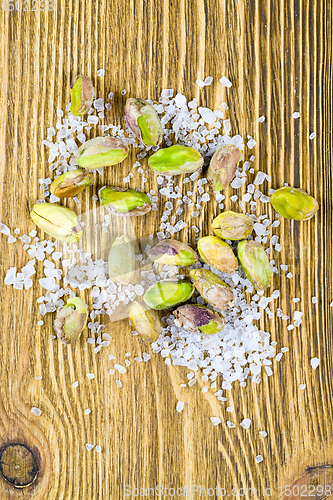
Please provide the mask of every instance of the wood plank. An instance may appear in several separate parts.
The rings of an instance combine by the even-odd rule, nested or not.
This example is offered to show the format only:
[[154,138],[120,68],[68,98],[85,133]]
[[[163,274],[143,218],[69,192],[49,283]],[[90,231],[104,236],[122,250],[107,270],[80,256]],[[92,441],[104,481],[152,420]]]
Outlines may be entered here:
[[[56,124],[56,107],[64,109],[69,99],[69,86],[77,72],[92,75],[98,95],[105,98],[112,89],[116,97],[107,121],[122,124],[122,109],[130,94],[158,100],[162,88],[172,88],[214,109],[221,109],[222,100],[228,104],[232,133],[251,134],[257,141],[253,166],[272,176],[266,190],[282,186],[284,182],[301,187],[316,197],[322,208],[314,218],[303,224],[284,220],[276,231],[283,246],[281,253],[273,253],[277,264],[288,263],[294,279],[275,276],[272,288],[282,291],[278,304],[286,315],[296,309],[290,298],[299,296],[304,318],[301,328],[287,331],[287,322],[259,320],[261,329],[270,331],[272,339],[291,349],[279,362],[273,361],[273,377],[263,376],[262,383],[226,391],[229,403],[236,409],[230,420],[252,419],[251,429],[229,429],[225,423],[229,416],[210,391],[202,395],[203,382],[185,390],[178,385],[186,380],[186,369],[167,366],[143,341],[132,335],[126,321],[113,323],[107,327],[113,338],[111,348],[95,355],[84,340],[68,349],[48,338],[52,331],[53,315],[46,315],[44,325],[39,327],[36,300],[43,293],[38,284],[25,293],[2,284],[8,267],[22,268],[29,259],[21,244],[8,245],[6,237],[1,238],[1,324],[0,447],[14,441],[30,447],[40,466],[37,480],[25,489],[16,489],[0,477],[1,499],[125,499],[124,486],[154,488],[158,485],[176,488],[193,485],[214,488],[256,488],[260,498],[264,488],[272,486],[274,498],[278,498],[282,487],[299,479],[308,468],[332,464],[333,448],[331,427],[332,405],[332,293],[332,131],[332,2],[328,0],[301,1],[269,0],[160,0],[100,1],[57,0],[53,12],[1,12],[0,47],[0,169],[0,220],[12,229],[19,227],[27,234],[35,227],[29,217],[31,207],[40,194],[38,179],[49,176],[47,153],[42,144],[47,128]],[[131,363],[120,390],[109,373],[109,351],[123,361],[126,351],[138,356],[147,351],[153,357],[148,363]],[[121,167],[106,169],[102,176],[96,177],[96,189],[108,183],[122,186],[122,180],[130,171],[136,155],[131,154]],[[195,222],[203,236],[209,233],[211,220],[220,210],[211,202]],[[159,227],[153,217],[148,217],[137,225],[138,234],[151,235]],[[129,186],[157,190],[156,176],[150,175],[145,185],[137,173]],[[88,190],[80,196],[82,213],[96,206]],[[212,74],[214,81],[210,87],[200,89],[194,81]],[[228,91],[217,81],[225,74],[234,84]],[[181,234],[183,241],[194,242],[190,224]],[[86,451],[85,443],[100,444],[103,452]],[[309,362],[314,355],[322,360],[314,372]],[[214,428],[208,418],[219,415],[223,423]],[[178,399],[186,402],[181,415],[174,410]],[[42,409],[42,416],[36,417],[30,412],[32,405]],[[232,208],[231,189],[226,192],[226,208]],[[261,204],[257,214],[272,213],[271,208]],[[99,67],[107,69],[105,78],[95,76]],[[292,120],[293,111],[300,111],[301,119]],[[259,465],[254,460],[259,453],[265,458]],[[191,209],[185,208],[185,221],[190,219]],[[269,437],[260,437],[258,431],[266,429]],[[86,372],[95,373],[95,379],[88,381]],[[311,296],[318,296],[318,304],[311,304]],[[260,115],[267,117],[263,124],[256,121]],[[311,132],[317,133],[315,140],[308,140]],[[297,389],[302,382],[306,384],[304,392]],[[71,386],[76,379],[79,383],[77,390]],[[165,209],[161,202],[158,215]],[[89,407],[91,415],[82,413]]]

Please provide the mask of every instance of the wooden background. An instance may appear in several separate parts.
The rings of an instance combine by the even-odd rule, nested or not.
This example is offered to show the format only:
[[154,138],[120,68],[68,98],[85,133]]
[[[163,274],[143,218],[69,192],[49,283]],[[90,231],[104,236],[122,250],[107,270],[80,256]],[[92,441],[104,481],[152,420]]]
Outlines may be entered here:
[[[132,335],[126,321],[111,326],[112,346],[95,355],[84,340],[68,349],[51,339],[53,316],[49,314],[40,328],[36,300],[43,292],[38,283],[28,291],[16,291],[2,283],[8,267],[21,268],[30,259],[20,244],[8,245],[6,236],[1,239],[0,443],[21,442],[30,447],[41,465],[38,479],[27,489],[17,490],[0,478],[1,499],[125,499],[124,486],[154,488],[157,484],[176,488],[193,485],[226,488],[232,498],[263,498],[263,489],[272,486],[272,498],[280,498],[279,486],[291,484],[309,468],[318,467],[331,483],[333,458],[332,413],[332,299],[332,176],[331,172],[332,128],[332,0],[158,0],[99,1],[57,0],[54,12],[1,12],[0,76],[1,222],[29,233],[34,227],[28,213],[40,193],[37,178],[48,177],[47,152],[42,144],[47,128],[56,124],[55,108],[65,106],[69,99],[69,85],[78,72],[93,77],[99,97],[115,92],[115,104],[107,122],[122,123],[122,107],[129,95],[157,99],[163,88],[172,88],[216,110],[225,99],[229,106],[233,133],[250,134],[258,141],[252,152],[255,156],[254,168],[266,171],[273,178],[269,186],[276,188],[286,182],[303,188],[319,199],[321,210],[311,221],[302,224],[284,220],[278,230],[283,248],[275,261],[290,264],[294,279],[275,277],[272,289],[279,287],[282,293],[278,303],[287,314],[292,311],[291,297],[300,297],[304,320],[300,328],[288,332],[283,321],[260,323],[279,344],[290,348],[280,362],[273,361],[273,377],[262,376],[262,383],[226,391],[234,413],[228,414],[211,393],[201,394],[201,385],[183,389],[178,385],[186,380],[186,370],[167,366],[158,354],[146,363],[132,363],[122,378],[123,388],[119,390],[108,370],[113,366],[106,355],[111,351],[121,364],[127,351],[134,356],[151,350],[148,345]],[[99,186],[111,180],[119,186],[135,160],[134,155],[120,167],[109,169],[98,180]],[[220,210],[212,203],[199,221],[200,235],[207,234],[211,219]],[[226,419],[240,422],[245,416],[253,419],[249,430],[227,428]],[[155,177],[149,174],[149,182],[141,186],[139,177],[133,178],[131,187],[156,188]],[[215,83],[201,90],[194,81],[212,74]],[[146,225],[138,227],[149,234],[157,229],[157,222],[147,216]],[[82,212],[92,206],[89,190],[80,197]],[[258,495],[232,493],[231,488],[257,488]],[[217,80],[225,74],[234,84],[227,92]],[[85,443],[100,444],[103,453],[86,452]],[[309,364],[314,355],[322,360],[315,372]],[[178,399],[186,401],[181,415],[174,410]],[[215,428],[208,418],[219,415],[223,423]],[[33,405],[42,409],[42,415],[36,418],[30,411]],[[99,67],[107,69],[104,79],[95,76]],[[182,239],[192,241],[192,232],[182,231]],[[294,110],[301,113],[299,121],[290,118]],[[255,455],[262,454],[265,461],[255,464]],[[263,125],[255,121],[261,114],[267,117]],[[96,379],[88,381],[86,372],[95,372]],[[269,435],[264,439],[258,432],[265,429]],[[316,132],[317,138],[309,141],[309,133]],[[311,304],[311,296],[319,297],[316,305]],[[298,390],[299,383],[307,383],[304,391]],[[232,207],[229,190],[226,207]],[[77,390],[71,387],[75,380],[80,381]],[[82,412],[88,407],[93,411],[87,416]],[[192,498],[209,498],[195,493]]]

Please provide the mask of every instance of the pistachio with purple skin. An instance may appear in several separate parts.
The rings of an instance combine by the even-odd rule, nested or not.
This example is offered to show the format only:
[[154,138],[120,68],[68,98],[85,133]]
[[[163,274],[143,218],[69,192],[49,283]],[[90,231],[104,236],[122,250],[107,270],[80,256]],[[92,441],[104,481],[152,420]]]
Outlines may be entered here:
[[95,90],[92,82],[90,78],[83,76],[79,75],[71,87],[71,105],[70,110],[73,115],[77,116],[81,116],[89,112],[95,97]]
[[93,181],[93,177],[89,172],[81,170],[75,170],[71,171],[68,171],[58,177],[51,183],[50,188],[51,193],[59,198],[66,198],[75,196],[84,190],[87,186],[91,185]]
[[144,193],[138,191],[125,188],[111,187],[103,186],[99,192],[99,198],[102,205],[106,206],[110,213],[118,216],[129,217],[145,215],[147,213],[151,210],[151,202],[149,197]]
[[137,138],[146,146],[154,146],[159,144],[163,136],[163,129],[159,118],[152,104],[145,100],[137,98],[131,98],[127,100],[125,107],[125,118],[128,125]]
[[195,287],[204,299],[218,309],[222,311],[227,310],[233,304],[234,296],[232,289],[221,279],[214,273],[204,268],[194,269],[190,271],[190,276],[194,282]]
[[191,247],[184,243],[176,240],[166,239],[161,241],[156,245],[149,250],[147,252],[148,257],[154,262],[161,264],[173,266],[173,265],[180,266],[191,266],[199,259],[196,253]]
[[176,309],[173,313],[175,317],[175,325],[181,327],[184,329],[194,333],[215,334],[222,330],[225,325],[225,320],[220,314],[209,309],[201,305],[195,304],[186,304]]
[[87,322],[88,316],[88,308],[81,298],[77,297],[67,299],[67,303],[57,314],[54,324],[54,328],[59,339],[66,345],[73,344],[80,336]]
[[211,159],[207,174],[207,178],[210,182],[213,190],[220,191],[227,188],[235,176],[238,164],[242,157],[242,152],[235,146],[231,144],[222,146],[216,150]]
[[87,141],[81,145],[75,159],[77,163],[81,168],[92,169],[96,169],[101,167],[112,166],[122,162],[127,156],[129,152],[128,146],[119,138],[106,136],[107,137],[97,137]]
[[162,331],[161,324],[159,317],[156,311],[149,308],[144,304],[134,301],[131,305],[129,312],[129,318],[133,326],[136,331],[142,338],[151,342],[155,342],[158,338]]

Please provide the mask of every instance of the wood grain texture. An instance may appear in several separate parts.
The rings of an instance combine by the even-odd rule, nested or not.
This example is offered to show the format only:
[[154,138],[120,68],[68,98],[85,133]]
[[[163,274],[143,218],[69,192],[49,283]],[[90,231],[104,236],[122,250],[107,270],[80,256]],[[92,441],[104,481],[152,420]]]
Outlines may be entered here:
[[[250,154],[255,154],[254,169],[266,171],[272,179],[267,188],[277,188],[285,182],[301,187],[316,197],[322,206],[316,217],[302,224],[284,220],[276,231],[283,247],[275,262],[289,264],[293,279],[275,276],[272,289],[281,289],[279,305],[287,315],[296,309],[290,298],[299,296],[304,318],[301,327],[288,332],[285,320],[260,321],[260,327],[271,332],[272,340],[290,348],[280,362],[273,361],[273,377],[263,376],[262,382],[227,391],[230,405],[235,407],[231,420],[239,422],[245,417],[253,419],[250,429],[230,429],[225,425],[230,416],[211,393],[202,394],[200,384],[183,390],[178,385],[186,380],[186,370],[167,366],[158,354],[147,363],[132,363],[122,378],[123,387],[119,389],[109,371],[112,365],[107,356],[111,351],[121,363],[127,351],[134,356],[151,350],[146,343],[131,335],[127,321],[113,323],[108,330],[113,337],[112,346],[95,355],[85,341],[68,348],[48,339],[52,331],[52,314],[46,316],[44,325],[39,328],[36,300],[43,292],[38,283],[28,291],[17,291],[2,284],[8,267],[21,268],[28,260],[22,244],[8,245],[6,237],[1,238],[1,324],[0,445],[16,442],[27,445],[37,457],[40,470],[37,480],[23,491],[14,488],[0,478],[1,499],[124,499],[124,486],[153,488],[157,485],[176,488],[193,485],[226,488],[230,498],[232,488],[257,488],[258,494],[234,494],[233,498],[263,498],[263,489],[272,486],[272,498],[279,499],[279,488],[301,477],[307,468],[333,464],[332,411],[332,299],[332,66],[332,0],[178,0],[108,0],[57,0],[54,12],[1,12],[0,74],[1,220],[11,228],[21,227],[26,234],[34,228],[28,212],[39,195],[38,178],[49,176],[46,151],[42,145],[47,128],[56,124],[56,107],[64,108],[69,99],[68,87],[77,73],[92,75],[98,95],[105,98],[111,90],[115,93],[113,108],[108,115],[108,122],[123,123],[121,110],[129,94],[157,100],[163,88],[172,88],[214,109],[221,109],[221,101],[227,101],[233,133],[252,135],[258,142]],[[119,186],[135,160],[134,155],[119,167],[107,170],[97,179],[99,188],[108,182]],[[196,222],[202,236],[209,232],[211,218],[220,211],[212,202]],[[158,221],[149,216],[138,224],[138,233],[147,235],[157,231]],[[146,185],[135,175],[130,186],[157,190],[156,178],[151,174]],[[82,212],[96,206],[87,190],[80,197]],[[212,86],[201,89],[194,82],[209,75],[215,76]],[[86,452],[85,443],[100,444],[103,453]],[[217,80],[225,74],[234,84],[228,91]],[[182,231],[182,240],[194,242],[191,229]],[[314,372],[309,362],[314,355],[322,360]],[[214,428],[208,418],[219,415],[223,423]],[[174,410],[178,399],[186,402],[181,415]],[[42,415],[36,418],[30,410],[33,405],[42,409]],[[227,191],[226,208],[232,208],[231,189]],[[106,68],[105,78],[95,76],[98,68]],[[299,111],[302,119],[292,120],[292,112]],[[258,465],[254,459],[260,453],[265,459]],[[95,373],[95,380],[87,380],[86,372]],[[267,117],[263,124],[256,122],[260,114]],[[265,439],[257,432],[266,429],[269,437]],[[298,391],[299,383],[306,383],[306,391]],[[318,304],[311,304],[311,296],[318,296]],[[87,417],[83,412],[88,406],[93,411]],[[260,205],[260,214],[272,208]],[[311,132],[318,134],[315,140],[308,140]],[[195,492],[192,498],[206,498]],[[71,387],[76,379],[80,387]]]

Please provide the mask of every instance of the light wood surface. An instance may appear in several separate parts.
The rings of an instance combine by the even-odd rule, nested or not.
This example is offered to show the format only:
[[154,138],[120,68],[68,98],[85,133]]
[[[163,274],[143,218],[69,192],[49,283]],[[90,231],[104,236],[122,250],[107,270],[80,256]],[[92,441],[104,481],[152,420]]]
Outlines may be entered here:
[[[197,486],[225,488],[231,498],[263,498],[263,489],[272,486],[272,498],[279,498],[283,486],[293,484],[308,468],[333,464],[332,411],[332,279],[332,185],[331,162],[332,138],[332,2],[328,0],[192,0],[147,0],[109,1],[57,0],[54,12],[1,12],[0,45],[0,138],[1,192],[0,220],[12,229],[19,227],[28,234],[34,227],[28,212],[40,195],[38,178],[49,176],[47,152],[42,144],[47,128],[56,124],[56,107],[64,109],[69,99],[69,85],[78,72],[92,77],[99,97],[115,92],[114,105],[107,122],[122,123],[122,109],[128,96],[158,99],[162,88],[172,88],[214,109],[221,109],[221,101],[227,101],[233,133],[250,134],[256,139],[254,169],[266,171],[272,179],[268,187],[278,188],[285,182],[303,188],[318,199],[321,209],[314,218],[303,224],[285,220],[277,230],[283,247],[280,254],[275,253],[276,262],[289,264],[293,279],[275,276],[272,287],[281,289],[279,305],[287,315],[296,309],[290,298],[299,296],[304,317],[301,327],[288,332],[282,319],[260,323],[261,328],[271,331],[271,339],[290,349],[279,362],[273,361],[273,377],[263,376],[260,385],[249,382],[246,388],[235,387],[227,392],[229,404],[235,408],[231,420],[252,419],[251,428],[227,428],[228,414],[211,393],[201,394],[202,384],[184,390],[178,385],[186,380],[186,369],[166,366],[159,354],[146,363],[131,362],[119,389],[109,371],[113,364],[107,358],[111,351],[121,363],[127,351],[134,357],[151,351],[149,345],[131,335],[127,320],[109,325],[112,346],[95,355],[84,340],[68,348],[48,339],[52,332],[53,314],[45,316],[45,324],[39,328],[36,299],[43,293],[37,282],[29,291],[16,291],[2,283],[8,267],[21,268],[29,259],[21,244],[8,245],[6,237],[1,238],[0,446],[13,442],[27,445],[38,460],[40,470],[36,482],[20,491],[0,478],[1,499],[100,500],[125,498],[124,486],[153,488],[160,485],[170,488]],[[110,181],[119,186],[134,162],[134,155],[119,167],[107,169],[98,179],[98,188]],[[201,235],[207,235],[211,219],[220,210],[211,202],[197,222]],[[157,222],[151,214],[137,227],[147,235],[156,230]],[[144,186],[136,174],[130,186],[157,190],[154,174]],[[82,212],[94,206],[88,190],[79,197]],[[194,81],[212,74],[214,81],[211,86],[201,90]],[[232,488],[257,489],[258,495],[232,495]],[[217,80],[225,74],[234,84],[227,92]],[[102,446],[102,452],[86,451],[85,442]],[[321,361],[317,370],[311,370],[310,359],[316,355]],[[219,415],[223,423],[215,428],[208,418]],[[180,415],[175,410],[178,399],[185,401],[185,408]],[[192,231],[183,230],[182,241],[193,241]],[[42,416],[36,417],[30,412],[32,405],[42,409]],[[105,78],[95,76],[98,68],[106,68]],[[292,112],[299,111],[302,118],[293,121]],[[87,380],[86,372],[95,372],[95,380]],[[227,208],[231,208],[231,188],[227,195]],[[259,465],[254,460],[259,453],[265,458]],[[263,124],[256,122],[261,114],[267,117]],[[260,429],[268,432],[266,439],[259,435]],[[306,390],[297,389],[300,383],[306,383]],[[311,132],[318,134],[314,140],[308,140]],[[319,299],[317,304],[310,303],[313,295]],[[197,492],[191,498],[207,498]],[[88,406],[92,414],[83,415]],[[71,387],[76,379],[80,387]]]

